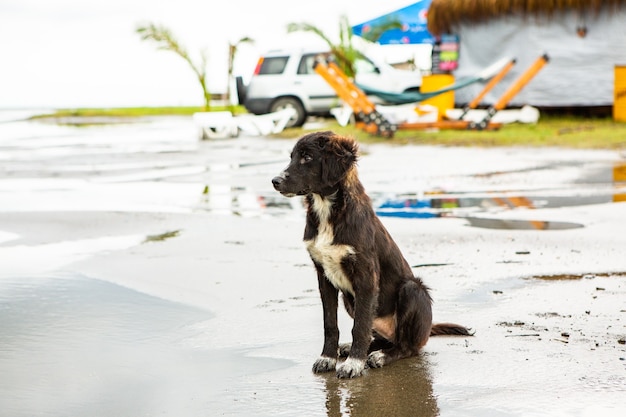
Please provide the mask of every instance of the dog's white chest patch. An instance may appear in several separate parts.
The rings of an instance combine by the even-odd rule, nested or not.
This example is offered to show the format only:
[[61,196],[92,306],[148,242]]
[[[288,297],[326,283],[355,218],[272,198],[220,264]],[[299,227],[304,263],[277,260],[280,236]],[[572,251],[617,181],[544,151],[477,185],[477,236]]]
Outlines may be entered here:
[[313,239],[305,242],[308,251],[313,260],[323,267],[326,277],[336,288],[349,293],[354,294],[352,284],[342,268],[341,262],[347,256],[355,254],[355,250],[351,245],[333,244],[334,238],[334,231],[332,226],[328,220],[330,215],[330,211],[332,204],[332,200],[325,199],[314,194],[313,199],[313,209],[318,215],[320,222],[317,236]]

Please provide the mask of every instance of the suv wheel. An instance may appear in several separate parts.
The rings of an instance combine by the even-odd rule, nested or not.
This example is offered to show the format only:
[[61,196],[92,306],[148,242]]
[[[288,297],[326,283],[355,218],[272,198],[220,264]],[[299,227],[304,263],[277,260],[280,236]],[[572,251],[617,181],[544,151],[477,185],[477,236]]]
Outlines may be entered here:
[[306,113],[301,103],[298,99],[291,97],[281,97],[274,101],[271,106],[270,112],[274,112],[288,108],[292,108],[296,111],[296,115],[289,120],[286,125],[287,128],[294,127],[299,127],[303,125],[305,121],[306,117]]

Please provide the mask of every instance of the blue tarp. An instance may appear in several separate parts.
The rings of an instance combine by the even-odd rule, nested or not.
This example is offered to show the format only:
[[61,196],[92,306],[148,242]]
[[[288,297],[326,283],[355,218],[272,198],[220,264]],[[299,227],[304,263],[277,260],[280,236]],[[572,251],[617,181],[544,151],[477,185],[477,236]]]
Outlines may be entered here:
[[434,37],[427,31],[427,15],[431,0],[420,0],[413,4],[376,18],[352,27],[354,34],[358,36],[368,32],[373,27],[384,23],[390,20],[396,20],[402,23],[403,29],[394,29],[384,32],[378,42],[380,45],[389,44],[430,44],[434,43]]
[[440,213],[437,212],[437,210],[432,208],[432,201],[429,199],[388,199],[383,202],[377,207],[375,207],[375,211],[378,216],[383,217],[419,218],[431,218],[440,217]]

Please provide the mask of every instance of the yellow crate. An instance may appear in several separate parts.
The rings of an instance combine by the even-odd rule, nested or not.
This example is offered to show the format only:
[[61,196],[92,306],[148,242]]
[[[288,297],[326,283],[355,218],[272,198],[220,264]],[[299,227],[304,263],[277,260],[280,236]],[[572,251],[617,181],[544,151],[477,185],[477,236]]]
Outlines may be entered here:
[[[447,74],[432,74],[434,75],[424,76],[422,80],[422,84],[419,90],[423,93],[435,91],[450,85],[454,83],[454,76]],[[426,104],[434,106],[438,109],[438,119],[441,120],[445,114],[446,110],[454,108],[454,91],[450,91],[423,101],[419,104]]]
[[624,162],[619,162],[614,164],[613,169],[613,178],[614,182],[625,182],[626,184],[626,163]]
[[613,167],[613,178],[614,184],[622,190],[624,190],[624,193],[615,193],[613,200],[615,202],[626,202],[626,162],[617,162]]
[[614,92],[613,115],[614,120],[626,122],[626,65],[616,65],[614,68]]

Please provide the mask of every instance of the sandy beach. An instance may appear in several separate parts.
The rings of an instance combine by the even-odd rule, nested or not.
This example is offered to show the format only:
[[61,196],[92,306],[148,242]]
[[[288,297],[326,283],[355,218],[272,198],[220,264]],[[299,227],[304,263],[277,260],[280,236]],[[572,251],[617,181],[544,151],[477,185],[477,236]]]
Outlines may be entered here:
[[[388,211],[382,219],[411,265],[433,291],[435,321],[456,321],[474,329],[475,336],[467,338],[431,338],[420,357],[398,362],[354,380],[339,380],[333,375],[315,375],[309,370],[322,348],[322,317],[315,273],[302,243],[304,212],[299,200],[282,197],[272,190],[270,179],[285,166],[294,141],[245,136],[224,140],[201,141],[190,117],[160,118],[129,124],[81,128],[20,121],[0,123],[0,408],[6,416],[129,415],[202,416],[621,416],[626,386],[626,259],[625,184],[614,176],[626,160],[619,152],[554,149],[362,145],[359,173],[374,202],[427,200],[435,196],[449,205],[430,206],[429,218],[407,218]],[[341,341],[349,340],[351,323],[344,311],[340,311]],[[532,204],[498,204],[502,200]]]

